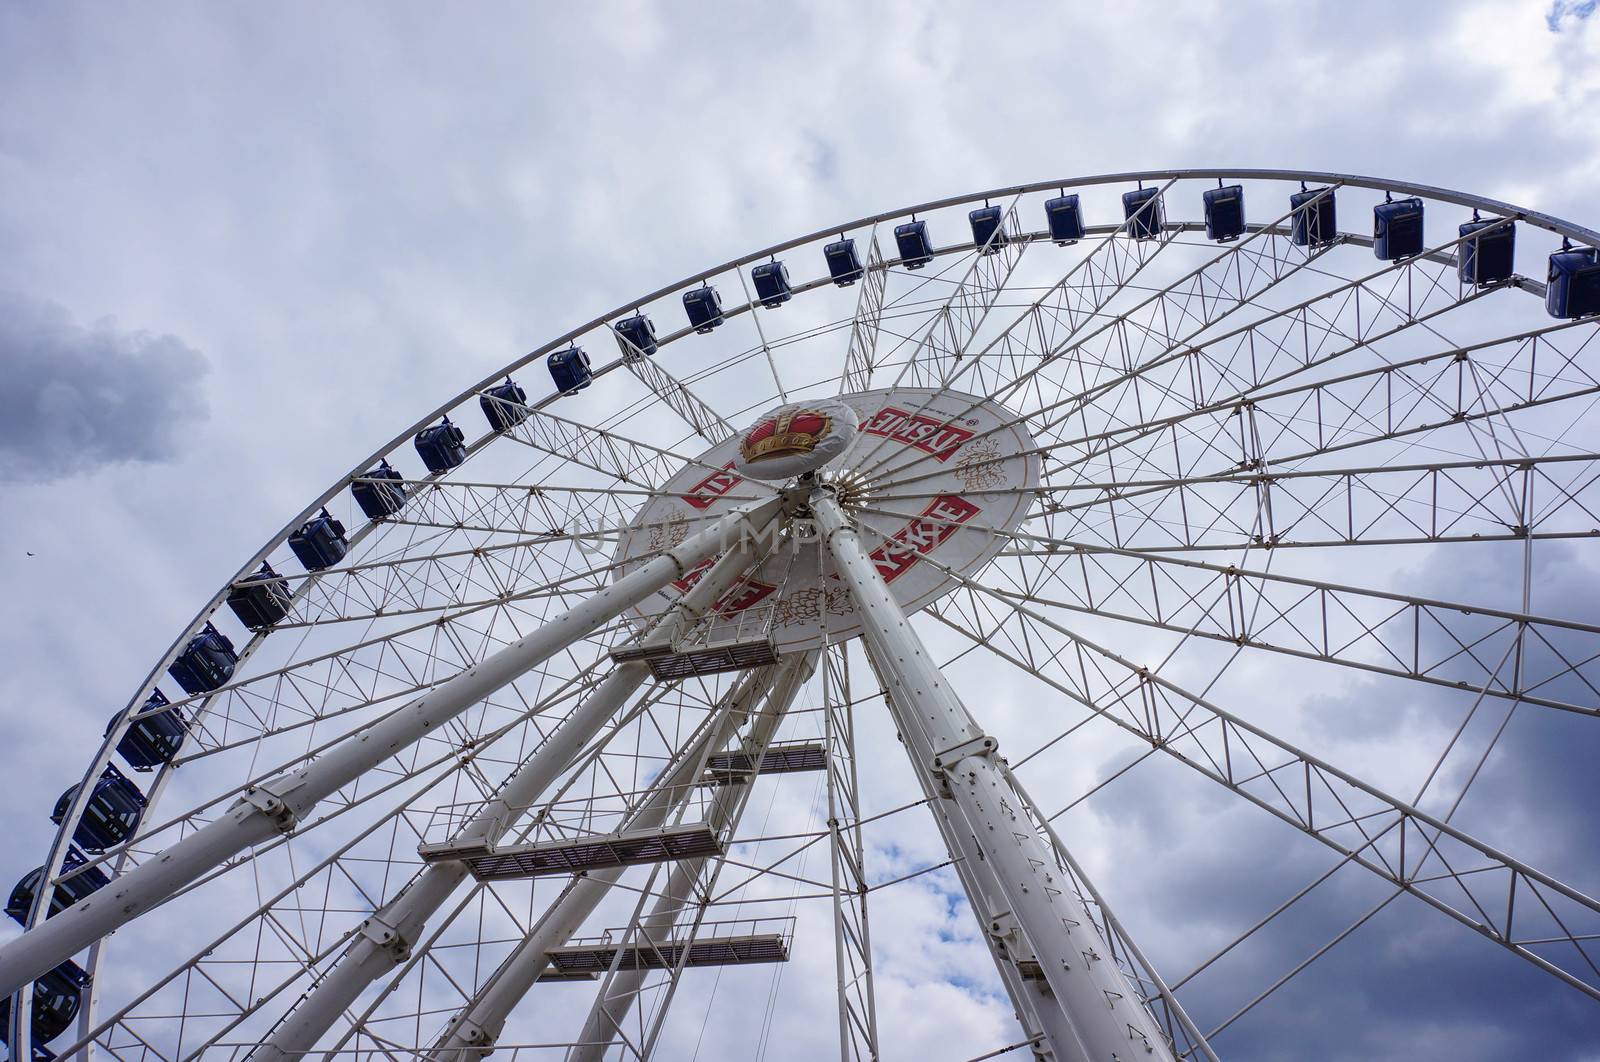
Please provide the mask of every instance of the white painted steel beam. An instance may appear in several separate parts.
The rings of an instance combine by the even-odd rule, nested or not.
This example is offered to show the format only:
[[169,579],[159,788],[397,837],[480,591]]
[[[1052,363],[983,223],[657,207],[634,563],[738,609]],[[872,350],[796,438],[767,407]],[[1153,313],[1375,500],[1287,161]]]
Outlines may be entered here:
[[[938,778],[931,771],[912,771],[951,859],[951,866],[960,881],[1014,1009],[1015,1016],[1032,1045],[1035,1060],[1057,1060],[1052,1044],[1070,1042],[1074,1035],[1066,1013],[1058,1006],[1048,985],[1038,979],[1024,977],[1018,961],[1027,957],[1025,948],[1019,950],[1014,934],[998,921],[1009,909],[993,867],[985,858],[971,830],[967,828],[959,809],[941,795]],[[917,729],[900,729],[900,737],[914,763],[930,763],[933,755],[925,734]],[[891,680],[878,672],[876,663],[869,654],[868,660],[886,696]]]
[[349,737],[297,771],[248,791],[219,817],[116,879],[108,886],[0,948],[0,996],[10,994],[249,847],[289,831],[321,801],[551,657],[742,538],[752,538],[781,510],[783,499],[776,497],[730,514],[653,559],[524,638],[508,646]]
[[[428,1057],[445,1062],[467,1062],[490,1053],[508,1017],[549,964],[549,949],[562,945],[579,929],[627,868],[615,867],[575,875],[561,895],[522,942],[499,967],[474,998],[454,1016]],[[701,738],[683,752],[672,769],[658,779],[627,823],[627,829],[648,829],[659,825],[690,795],[708,752],[727,746],[750,711],[760,689],[751,688],[743,703],[733,703],[719,726],[708,727]],[[807,655],[789,657],[777,667],[765,710],[757,716],[753,740],[765,745],[814,665],[813,657]]]
[[[252,1057],[263,1062],[297,1058],[310,1051],[367,986],[405,961],[413,944],[421,938],[427,922],[469,874],[468,862],[451,858],[430,864],[391,902],[365,920],[343,957],[278,1025]],[[570,767],[591,740],[650,676],[648,666],[637,662],[615,668],[451,840],[457,844],[493,843],[505,836],[520,816]],[[737,581],[755,557],[747,542],[737,541],[678,603],[672,613],[640,640],[646,645],[668,645],[679,628],[692,625]]]
[[1070,1036],[1052,1035],[1051,1047],[1062,1062],[1106,1062],[1114,1058],[1136,1057],[1171,1060],[1174,1056],[1136,991],[1111,959],[1112,952],[1072,892],[1071,883],[1055,870],[1055,859],[1023,812],[1024,799],[1017,793],[998,758],[996,740],[986,735],[942,676],[860,542],[855,529],[828,487],[814,492],[810,505],[828,549],[862,616],[865,648],[885,686],[890,707],[902,734],[920,733],[927,746],[908,740],[915,770],[955,809],[993,870],[1007,906],[1009,921],[1038,962],[1039,971],[1065,1016]]
[[[565,1062],[599,1062],[620,1029],[650,970],[641,968],[618,970],[602,984],[583,1028]],[[707,861],[703,858],[677,862],[669,870],[666,884],[649,912],[638,924],[637,940],[657,943],[670,938],[680,913],[684,910]],[[751,736],[739,750],[748,753],[752,764],[758,765],[776,729],[779,720],[815,663],[809,656],[803,664],[793,656],[785,666],[791,670],[779,675],[773,696]],[[707,813],[707,821],[716,830],[735,831],[753,787],[747,784],[723,786]],[[803,669],[797,681],[790,681],[795,669]]]

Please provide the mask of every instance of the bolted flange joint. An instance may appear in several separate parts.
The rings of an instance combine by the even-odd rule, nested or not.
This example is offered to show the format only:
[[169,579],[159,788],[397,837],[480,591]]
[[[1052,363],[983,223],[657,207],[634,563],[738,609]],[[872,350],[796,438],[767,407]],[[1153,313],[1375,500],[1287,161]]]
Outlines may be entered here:
[[983,734],[956,745],[936,754],[932,759],[931,768],[935,775],[943,775],[963,759],[973,756],[992,757],[997,748],[997,741],[991,736]]
[[297,817],[295,813],[280,796],[262,787],[251,787],[239,798],[242,804],[251,806],[260,814],[266,817],[280,834],[289,834],[293,832],[297,824]]
[[371,916],[362,922],[359,930],[361,935],[372,941],[379,949],[387,953],[396,964],[403,962],[409,958],[411,950],[410,943],[397,929],[375,916]]

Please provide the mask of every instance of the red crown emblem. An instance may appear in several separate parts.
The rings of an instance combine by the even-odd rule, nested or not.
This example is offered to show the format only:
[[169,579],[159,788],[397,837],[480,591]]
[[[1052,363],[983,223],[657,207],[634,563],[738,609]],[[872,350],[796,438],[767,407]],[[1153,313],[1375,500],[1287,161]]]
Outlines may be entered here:
[[781,411],[775,416],[763,421],[750,430],[741,442],[740,452],[744,461],[749,463],[768,458],[811,453],[832,428],[833,422],[831,416],[812,409],[798,408]]

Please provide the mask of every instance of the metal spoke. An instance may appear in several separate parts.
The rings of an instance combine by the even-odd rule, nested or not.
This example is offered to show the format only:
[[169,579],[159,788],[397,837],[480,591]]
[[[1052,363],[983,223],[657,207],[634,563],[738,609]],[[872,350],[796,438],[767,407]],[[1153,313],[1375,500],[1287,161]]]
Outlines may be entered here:
[[[1048,500],[1030,517],[1042,536],[1137,550],[1183,551],[1217,549],[1403,544],[1515,539],[1593,537],[1600,528],[1600,455],[1563,453],[1540,456],[1326,469],[1254,471],[1173,478],[1138,479],[1118,484],[1075,484],[1041,490]],[[1264,515],[1271,523],[1258,528],[1257,518]]]
[[597,428],[541,410],[534,410],[531,415],[509,431],[506,437],[575,466],[590,469],[610,476],[614,481],[638,488],[652,488],[664,482],[684,465],[698,465],[709,471],[719,471],[712,466],[701,464],[697,459],[621,435],[613,430]]
[[[1025,670],[1073,700],[1316,839],[1374,873],[1592,997],[1600,1000],[1600,973],[1584,941],[1600,922],[1599,902],[1248,723],[1026,607],[1007,604],[1009,613],[977,604],[988,596],[987,589],[969,581],[954,603],[929,609],[943,624]],[[1023,649],[1023,630],[1045,628],[1065,639],[1064,649],[1045,656]],[[1516,893],[1534,896],[1549,915],[1548,921],[1515,909]],[[1181,722],[1189,706],[1201,709],[1200,722]],[[970,608],[979,616],[977,635],[963,610]],[[1544,931],[1552,922],[1562,927],[1556,934]],[[1550,945],[1551,940],[1568,946],[1564,951]],[[1518,931],[1530,921],[1538,927]]]
[[[1046,373],[1061,374],[1065,396],[1047,400],[1040,392],[1024,411],[1035,434],[1046,435],[1087,406],[1101,407],[1097,399],[1121,386],[1127,386],[1195,352],[1195,345],[1208,330],[1282,283],[1311,267],[1328,248],[1297,249],[1282,225],[1287,215],[1275,224],[1256,228],[1247,239],[1151,294],[1147,299],[1082,336],[1076,327],[1052,344],[1029,352],[1025,335],[1008,331],[1001,340],[1018,342],[1024,354],[1033,353],[1031,364],[1010,366],[1018,371],[1000,374],[982,384],[989,399],[1013,402]],[[1104,308],[1138,273],[1136,268],[1110,290],[1099,294],[1096,309]],[[987,357],[973,358],[964,371],[976,372],[993,366]],[[1002,358],[1011,351],[1004,341],[997,352]],[[1137,263],[1141,268],[1148,260],[1141,254]]]
[[888,274],[883,259],[875,228],[871,235],[860,281],[861,287],[859,292],[846,353],[843,383],[845,391],[866,391],[871,385],[872,376],[876,363],[876,348],[884,307],[884,295]]
[[[1003,555],[991,570],[997,584],[986,587],[997,598],[1050,610],[1062,609],[1453,688],[1480,689],[1488,695],[1600,717],[1600,626],[1337,584],[1330,582],[1019,534],[968,522],[964,527],[1000,535],[1027,547],[1028,564],[1017,563],[1018,551]],[[1499,675],[1505,658],[1513,652],[1521,662],[1510,680]],[[1576,682],[1580,700],[1557,697],[1548,691]],[[917,514],[867,507],[862,511],[909,517]]]
[[[1168,336],[1160,325],[1141,322],[1134,332],[1120,318],[1073,348],[1076,358],[1089,351],[1095,365],[1111,372],[1109,380],[1090,380],[1028,413],[1030,430],[1041,440],[1041,454],[1090,452],[1045,469],[1048,478],[1143,437],[1198,416],[1234,413],[1243,395],[1357,351],[1369,350],[1485,295],[1483,288],[1464,291],[1444,280],[1453,243],[1404,261],[1215,337],[1202,339],[1206,325],[1181,336]],[[1157,344],[1150,359],[1139,365],[1123,350],[1140,350],[1147,331]],[[1228,304],[1237,307],[1257,294],[1245,290]],[[1265,281],[1274,286],[1283,276],[1268,272]],[[1399,304],[1391,297],[1398,288],[1406,293]],[[901,485],[918,480],[914,475],[897,479]],[[1175,403],[1179,412],[1161,415]],[[1098,337],[1105,347],[1090,346]]]
[[[1594,375],[1580,364],[1596,350],[1594,327],[1581,321],[1549,326],[1503,339],[1444,350],[1319,382],[1210,405],[1143,424],[1125,433],[1116,429],[1064,442],[1058,449],[1076,447],[1082,454],[1049,467],[1048,475],[1080,480],[1090,462],[1130,478],[1167,474],[1216,473],[1253,467],[1256,460],[1282,464],[1592,395],[1600,388]],[[1260,454],[1240,453],[1234,422],[1244,412],[1262,433]]]
[[[1010,239],[1008,234],[1018,233],[1014,197],[1003,214],[1001,223],[984,247],[974,248],[972,260],[943,304],[921,329],[914,346],[906,356],[894,381],[894,386],[946,386],[959,369],[962,358],[1003,292],[1027,247],[1028,241]],[[890,351],[885,360],[894,358],[894,351]]]
[[637,348],[619,332],[614,332],[625,367],[686,423],[696,435],[712,445],[733,434],[734,430],[715,410],[657,361]]
[[[1487,842],[1468,791],[1507,757],[1520,727],[1600,714],[1600,629],[1546,587],[1600,535],[1598,319],[1563,305],[1558,240],[1584,255],[1600,234],[1539,213],[1444,189],[1339,174],[1200,170],[1114,174],[996,189],[828,226],[640,296],[515,358],[374,450],[285,523],[198,612],[129,698],[82,777],[119,764],[147,805],[132,835],[85,854],[74,848],[99,789],[82,785],[65,803],[22,935],[0,946],[0,979],[11,987],[9,1041],[38,1053],[32,979],[68,955],[85,969],[76,1029],[47,1050],[120,1059],[479,1058],[491,1048],[539,1058],[663,1057],[714,1033],[743,1058],[787,1033],[792,1053],[874,1062],[903,1044],[903,1030],[879,1023],[878,977],[904,975],[904,949],[883,944],[927,898],[970,911],[993,963],[957,987],[1011,1002],[1016,1025],[954,1054],[1199,1058],[1334,947],[1369,948],[1360,925],[1428,907],[1600,1001],[1600,902]],[[1115,841],[1141,824],[1113,811],[1128,789],[1172,784],[1144,761],[1168,756],[1336,853],[1182,978],[1133,940],[1055,827],[1092,797]],[[1306,679],[1283,696],[1308,717],[1323,682],[1421,696],[1448,713],[1433,766],[1409,803],[1250,721],[1267,708],[1247,680],[1256,666]],[[812,478],[764,481],[734,435],[778,407],[840,397],[867,429]],[[1285,911],[1336,902],[1321,885],[1350,864],[1382,880],[1382,904],[1340,914],[1339,932],[1309,951],[1280,952]],[[1248,940],[1277,950],[1270,973],[1197,1026],[1178,999]],[[1042,696],[1008,762],[973,711],[993,666]],[[1362,216],[1389,193],[1423,198],[1433,239],[1383,252]],[[682,320],[683,294],[705,284],[744,294],[709,340]],[[795,1024],[793,957],[811,972],[832,961],[831,1013]],[[542,372],[551,353],[616,347],[582,384],[557,395]],[[751,291],[754,266],[779,259],[793,272],[789,313],[770,312]],[[908,265],[886,240],[913,216],[950,241]],[[822,247],[848,238],[864,253],[856,290],[835,283]],[[647,356],[615,327],[641,312],[672,319]],[[591,979],[592,1007],[573,1010],[549,980]],[[1138,744],[1106,760],[1084,758],[1097,733]],[[1470,591],[1439,574],[1459,563],[1492,566]],[[1212,213],[1241,184],[1257,222]],[[1058,249],[1061,199],[1087,190]],[[960,235],[997,212],[1002,224],[981,246]],[[1515,229],[1516,254],[1495,264],[1481,254]],[[228,654],[195,642],[210,623],[235,643]],[[75,888],[108,879],[104,892],[61,908]],[[887,921],[880,903],[927,892]],[[156,932],[106,934],[138,915]],[[1379,583],[1407,559],[1406,591]],[[1348,230],[1321,228],[1335,197]],[[887,734],[908,760],[866,743]],[[1450,239],[1471,210],[1486,222]]]

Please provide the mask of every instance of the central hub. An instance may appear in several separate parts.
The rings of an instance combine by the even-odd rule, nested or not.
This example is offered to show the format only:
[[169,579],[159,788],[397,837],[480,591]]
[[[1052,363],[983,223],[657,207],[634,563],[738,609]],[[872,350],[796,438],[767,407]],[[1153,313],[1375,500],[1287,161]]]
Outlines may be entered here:
[[[642,508],[617,549],[623,572],[726,513],[779,492],[793,493],[793,478],[805,475],[832,486],[858,529],[863,546],[904,613],[914,613],[960,584],[949,572],[970,576],[999,553],[1026,516],[1040,478],[1040,462],[1024,422],[998,403],[957,392],[915,388],[899,388],[787,403],[763,413],[744,431],[715,445],[675,474]],[[825,552],[800,519],[755,544],[760,560],[718,604],[722,614],[738,614],[768,631],[781,652],[802,651],[861,632],[855,605]],[[639,605],[639,617],[660,615],[705,572],[709,561]]]

